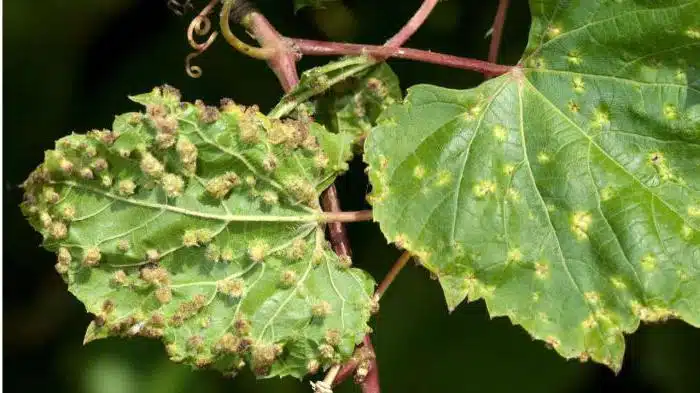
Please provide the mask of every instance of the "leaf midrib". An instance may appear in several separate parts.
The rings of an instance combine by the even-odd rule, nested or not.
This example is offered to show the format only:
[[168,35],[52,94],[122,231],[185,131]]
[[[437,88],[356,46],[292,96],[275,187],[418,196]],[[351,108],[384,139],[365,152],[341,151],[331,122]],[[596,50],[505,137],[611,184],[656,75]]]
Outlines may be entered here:
[[227,223],[234,222],[299,222],[303,223],[318,222],[322,216],[320,212],[316,214],[302,215],[240,215],[228,214],[224,215],[199,212],[186,209],[174,206],[148,202],[129,198],[125,198],[93,187],[87,186],[77,182],[65,180],[66,181],[54,181],[50,184],[62,184],[81,189],[121,202],[132,205],[162,210],[166,210],[183,215],[205,219],[222,221]]

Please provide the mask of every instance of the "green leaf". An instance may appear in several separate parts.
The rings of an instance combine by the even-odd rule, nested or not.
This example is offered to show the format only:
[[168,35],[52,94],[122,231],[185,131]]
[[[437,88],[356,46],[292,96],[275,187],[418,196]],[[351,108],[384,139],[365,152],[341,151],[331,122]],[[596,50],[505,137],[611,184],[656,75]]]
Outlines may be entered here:
[[334,86],[316,100],[315,105],[315,120],[325,125],[331,132],[340,133],[348,133],[355,136],[355,140],[362,141],[368,134],[372,127],[376,125],[376,121],[380,114],[390,106],[401,99],[402,95],[397,76],[386,63],[380,63]]
[[[376,67],[377,63],[373,58],[365,56],[351,56],[334,61],[322,66],[309,69],[302,73],[300,80],[293,90],[286,94],[268,116],[274,118],[280,118],[286,116],[296,109],[299,114],[306,114],[314,109],[308,107],[313,97],[322,95],[335,86],[355,77],[363,75]],[[380,75],[387,82],[392,83],[390,73],[386,71],[380,71]]]
[[296,116],[303,119],[313,115],[315,120],[327,127],[329,131],[353,139],[360,146],[382,112],[403,97],[397,76],[385,62],[377,63],[371,58],[357,56],[349,57],[307,70],[303,73],[299,84],[281,100],[269,115],[276,118],[284,116],[296,110]]
[[248,363],[258,376],[302,376],[348,358],[365,333],[370,314],[373,279],[332,253],[325,239],[318,197],[324,186],[345,169],[352,141],[326,131],[322,126],[291,120],[271,120],[256,110],[224,101],[220,110],[200,103],[180,103],[178,91],[165,87],[131,99],[146,106],[146,113],[128,113],[116,117],[112,131],[98,130],[62,138],[24,185],[26,192],[22,208],[32,225],[44,235],[44,247],[58,254],[57,270],[62,274],[70,290],[96,318],[86,333],[85,342],[109,336],[161,337],[171,358],[199,367],[209,366],[232,374]]
[[460,91],[428,86],[412,87],[404,103],[387,110],[364,144],[373,190],[374,216],[387,238],[416,255],[441,281],[450,311],[465,299],[484,298],[492,316],[506,316],[567,358],[593,359],[619,371],[623,357],[625,333],[635,331],[641,321],[654,322],[676,317],[700,327],[700,1],[531,1],[533,27],[524,59],[512,71],[472,89]]

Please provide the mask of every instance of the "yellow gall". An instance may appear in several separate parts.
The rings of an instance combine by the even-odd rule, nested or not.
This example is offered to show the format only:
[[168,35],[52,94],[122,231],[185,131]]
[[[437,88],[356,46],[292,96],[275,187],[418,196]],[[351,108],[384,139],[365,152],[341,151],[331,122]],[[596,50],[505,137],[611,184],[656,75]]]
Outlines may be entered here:
[[425,176],[426,172],[425,167],[424,167],[421,165],[417,165],[416,167],[415,165],[413,172],[413,176],[418,179],[422,179]]
[[326,360],[331,360],[334,358],[335,354],[335,350],[332,345],[326,344],[320,344],[318,348],[321,357]]
[[213,262],[218,262],[220,259],[221,254],[220,249],[217,245],[212,243],[208,245],[205,251],[205,257],[209,260]]
[[332,307],[330,303],[326,301],[320,301],[312,306],[312,315],[317,318],[324,318],[330,315],[332,311]]
[[134,194],[136,187],[136,185],[133,180],[129,179],[124,179],[126,180],[121,180],[118,184],[118,193],[124,196],[129,196]]
[[187,346],[190,350],[199,351],[203,349],[204,344],[204,340],[201,336],[197,335],[190,337],[187,341]]
[[303,258],[306,253],[307,244],[304,239],[296,238],[292,243],[286,251],[286,254],[289,259],[295,260],[299,260]]
[[600,300],[600,296],[599,293],[593,291],[589,291],[584,293],[584,297],[589,303],[594,304],[598,304]]
[[159,261],[160,255],[158,251],[154,249],[148,249],[146,253],[146,260],[151,263],[155,263]]
[[245,287],[245,283],[243,279],[239,278],[228,278],[226,279],[217,281],[217,290],[222,293],[234,298],[239,298],[243,295]]
[[182,178],[174,174],[169,173],[164,175],[162,179],[162,185],[165,192],[168,197],[176,197],[181,195],[184,188],[184,182]]
[[233,248],[227,247],[221,251],[221,260],[227,262],[231,262],[234,258]]
[[571,220],[571,230],[576,236],[579,240],[584,240],[588,238],[588,234],[587,233],[592,222],[592,215],[589,213],[584,211],[580,211],[573,214]]
[[339,255],[339,266],[344,269],[349,269],[352,265],[352,260],[350,256],[348,255]]
[[481,198],[486,196],[490,194],[495,194],[497,187],[495,182],[488,180],[480,180],[473,188],[473,192],[475,196]]
[[67,265],[72,261],[72,257],[68,249],[64,247],[60,247],[58,252],[57,255],[58,263],[63,265]]
[[217,343],[214,349],[218,352],[228,353],[233,354],[238,352],[241,343],[241,339],[231,333],[225,333]]
[[278,160],[274,155],[270,154],[268,154],[263,160],[262,164],[263,168],[266,172],[271,172],[273,171],[277,168],[278,164]]
[[562,344],[560,342],[556,337],[552,336],[548,336],[545,340],[545,342],[549,348],[556,349]]
[[520,250],[521,249],[516,248],[508,251],[507,256],[507,262],[519,262],[522,260],[523,256]]
[[283,288],[289,288],[295,285],[298,279],[296,272],[292,270],[286,270],[281,273],[280,278],[280,286]]
[[102,256],[100,251],[99,248],[95,247],[91,247],[86,250],[83,259],[83,264],[87,266],[96,266],[100,261]]
[[169,274],[165,268],[159,266],[157,267],[146,267],[141,270],[141,279],[150,284],[157,285],[168,285],[170,282]]
[[267,243],[261,240],[256,240],[252,242],[248,248],[248,254],[250,258],[253,262],[257,262],[259,263],[263,261],[267,253],[269,247]]
[[61,214],[63,218],[69,221],[74,219],[76,214],[76,210],[75,209],[72,205],[67,204],[62,207]]
[[130,245],[128,240],[126,239],[120,239],[117,244],[117,249],[121,252],[126,252],[130,249]]
[[316,151],[319,147],[317,140],[315,136],[309,134],[304,140],[303,139],[302,146],[307,150],[312,151]]
[[496,140],[500,142],[504,142],[506,140],[507,136],[507,131],[505,127],[501,125],[496,125],[492,128],[492,132]]
[[96,156],[97,154],[97,149],[94,147],[96,146],[89,146],[85,148],[85,156],[89,157],[87,158],[92,158]]
[[538,261],[540,262],[535,263],[535,272],[536,276],[540,279],[546,279],[549,275],[549,264],[543,261]]
[[252,188],[253,187],[255,187],[256,183],[256,178],[250,175],[248,176],[246,176],[244,180],[245,180],[246,185],[247,185]]
[[337,346],[341,343],[342,337],[342,336],[339,330],[335,329],[330,329],[328,330],[327,330],[324,336],[326,343],[332,346]]
[[111,187],[113,183],[113,180],[111,176],[109,175],[105,175],[101,176],[101,182],[102,186],[107,187]]
[[198,243],[202,244],[206,244],[212,241],[214,234],[211,230],[204,228],[196,231],[197,241]]
[[43,199],[48,203],[53,204],[57,203],[60,199],[60,195],[51,187],[45,187],[43,190],[42,195],[43,193]]
[[193,247],[198,245],[198,242],[197,231],[193,230],[186,230],[184,234],[183,233],[182,242],[183,246],[188,247]]
[[176,147],[177,152],[183,165],[183,167],[187,175],[194,175],[196,171],[196,164],[198,155],[198,151],[196,146],[190,141],[185,137],[181,136],[178,140]]
[[237,174],[233,172],[229,172],[223,175],[215,177],[209,180],[206,185],[206,191],[213,197],[217,199],[224,199],[231,189],[241,183]]
[[320,363],[317,359],[313,359],[308,361],[306,366],[306,370],[308,374],[315,374],[319,371],[320,367]]
[[44,228],[47,228],[52,224],[53,220],[49,213],[45,211],[43,211],[39,213],[39,220]]
[[68,234],[68,229],[66,225],[62,222],[53,222],[50,226],[49,232],[51,237],[55,239],[64,239]]
[[279,354],[276,346],[274,345],[258,344],[253,346],[251,353],[251,359],[254,370],[257,374],[264,374],[267,372],[267,368],[273,364],[276,359],[277,355]]
[[74,168],[74,164],[70,161],[64,158],[60,160],[59,164],[60,170],[66,174],[70,174],[73,170]]
[[290,193],[296,197],[301,202],[309,204],[317,200],[317,194],[314,185],[298,177],[293,177],[285,182]]
[[108,164],[106,160],[102,158],[98,158],[92,163],[92,167],[96,172],[100,172],[108,168]]
[[146,174],[150,176],[155,178],[159,178],[163,176],[165,169],[162,163],[157,159],[150,153],[144,152],[141,159],[140,166],[141,170]]
[[314,156],[314,165],[316,168],[323,169],[327,168],[327,167],[329,163],[329,159],[324,153],[320,152]]
[[114,273],[112,280],[112,282],[119,285],[126,286],[128,283],[128,277],[126,273],[122,270],[119,270]]
[[267,205],[275,205],[279,203],[279,198],[277,194],[273,191],[266,191],[262,193],[262,201]]
[[86,180],[92,180],[94,177],[93,171],[89,168],[82,168],[79,173],[81,178],[82,178]]
[[651,271],[655,270],[657,264],[657,260],[654,255],[648,254],[641,259],[641,265],[644,271]]
[[159,303],[164,304],[165,304],[169,303],[172,299],[172,291],[170,287],[162,286],[164,287],[160,287],[155,290],[155,296]]

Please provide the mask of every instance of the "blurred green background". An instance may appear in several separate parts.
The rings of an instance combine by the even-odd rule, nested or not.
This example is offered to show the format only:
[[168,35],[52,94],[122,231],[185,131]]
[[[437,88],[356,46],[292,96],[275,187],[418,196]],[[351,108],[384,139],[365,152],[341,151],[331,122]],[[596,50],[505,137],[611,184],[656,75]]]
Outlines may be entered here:
[[[66,133],[110,126],[113,115],[137,108],[125,98],[166,82],[180,88],[188,100],[199,98],[215,104],[222,96],[269,110],[282,95],[276,79],[263,63],[244,57],[227,47],[221,40],[195,62],[205,70],[202,79],[190,79],[184,73],[184,59],[189,49],[185,40],[185,29],[194,12],[178,17],[166,7],[166,0],[8,0],[4,2],[4,240],[4,387],[7,392],[141,393],[216,392],[310,392],[310,385],[286,378],[256,382],[249,371],[232,380],[209,371],[197,371],[169,362],[159,342],[144,340],[105,340],[82,347],[83,332],[90,319],[53,270],[54,255],[39,249],[40,237],[23,221],[18,206],[22,193],[18,186],[43,157],[43,151],[53,147],[53,141]],[[618,376],[600,366],[564,360],[505,319],[490,320],[482,302],[461,306],[449,316],[438,285],[420,268],[411,266],[403,272],[382,301],[380,314],[372,321],[383,392],[494,392],[700,392],[700,332],[680,322],[644,326],[630,338],[623,370]],[[284,35],[379,44],[392,35],[419,6],[420,0],[357,0],[330,4],[326,9],[294,12],[291,0],[258,0],[258,5]],[[485,59],[489,42],[484,37],[496,12],[497,0],[453,0],[440,3],[426,24],[410,41],[408,46]],[[367,223],[349,225],[355,264],[381,279],[399,253],[386,244],[376,226]],[[417,83],[433,83],[455,88],[467,88],[481,82],[480,74],[403,61],[390,61],[405,88]],[[530,17],[525,0],[512,0],[500,62],[514,64],[525,45]],[[366,208],[363,197],[368,189],[360,160],[354,161],[350,173],[339,180],[343,206],[346,210]],[[322,58],[307,58],[300,63],[301,70],[330,60]],[[336,392],[360,391],[350,382]]]

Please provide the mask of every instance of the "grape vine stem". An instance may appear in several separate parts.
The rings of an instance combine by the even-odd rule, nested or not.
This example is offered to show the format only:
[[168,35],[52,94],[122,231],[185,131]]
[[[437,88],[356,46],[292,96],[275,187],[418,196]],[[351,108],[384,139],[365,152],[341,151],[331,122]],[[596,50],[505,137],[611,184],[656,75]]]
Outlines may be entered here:
[[[488,61],[491,63],[497,63],[498,57],[507,12],[509,6],[510,0],[499,0],[499,3],[493,25],[493,29],[488,56]],[[489,73],[483,73],[488,78],[492,77],[493,75]]]
[[[263,16],[243,0],[223,0],[220,24],[222,34],[228,43],[237,50],[252,57],[265,60],[278,78],[284,91],[289,92],[300,82],[295,63],[304,55],[370,55],[379,61],[391,57],[402,58],[495,74],[507,73],[512,67],[421,50],[401,47],[418,29],[425,21],[439,0],[424,0],[421,6],[401,30],[388,40],[384,46],[364,45],[285,38]],[[349,212],[342,212],[334,183],[322,195],[322,206],[328,219],[329,236],[335,252],[342,256],[350,256],[351,252],[348,237],[342,222],[371,219],[371,211]],[[372,354],[366,376],[361,383],[362,393],[380,393],[378,370],[374,354],[374,349],[369,335],[364,335],[363,347]],[[376,290],[374,297],[377,301],[409,260],[411,255],[405,252],[399,259]],[[247,29],[259,43],[260,47],[251,46],[238,39],[230,30],[229,20],[232,14],[237,15],[237,21]],[[350,361],[345,366],[335,365],[323,382],[341,383],[343,376],[350,376],[359,363]]]

